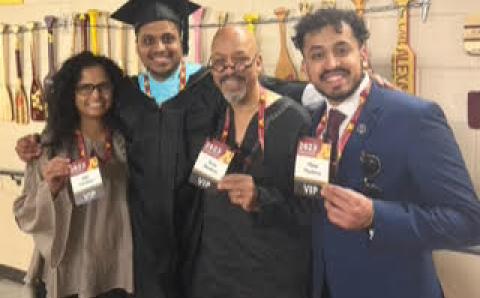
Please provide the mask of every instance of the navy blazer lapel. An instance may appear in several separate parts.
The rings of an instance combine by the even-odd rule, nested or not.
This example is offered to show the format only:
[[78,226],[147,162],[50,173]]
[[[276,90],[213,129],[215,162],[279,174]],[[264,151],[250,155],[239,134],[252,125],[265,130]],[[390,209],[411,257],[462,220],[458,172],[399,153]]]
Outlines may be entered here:
[[[343,171],[343,167],[345,167],[344,160],[348,159],[351,160],[358,160],[357,156],[359,156],[361,151],[365,149],[368,139],[377,126],[383,110],[383,94],[379,86],[373,83],[370,93],[364,108],[361,113],[359,120],[352,135],[343,151],[341,160],[339,162],[339,176]],[[348,156],[354,159],[345,158],[347,156]]]
[[372,83],[372,87],[364,109],[361,113],[360,117],[355,129],[355,133],[352,135],[352,139],[355,138],[360,138],[363,144],[367,140],[376,127],[379,119],[383,110],[383,94],[379,87],[376,83]]

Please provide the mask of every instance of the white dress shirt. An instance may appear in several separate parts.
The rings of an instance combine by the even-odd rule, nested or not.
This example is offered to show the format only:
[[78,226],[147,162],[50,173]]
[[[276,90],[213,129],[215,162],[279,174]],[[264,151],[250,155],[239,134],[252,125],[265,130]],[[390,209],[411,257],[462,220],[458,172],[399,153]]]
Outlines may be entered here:
[[370,81],[369,75],[365,73],[365,75],[362,81],[358,87],[353,94],[344,100],[339,104],[333,106],[328,99],[327,100],[327,108],[326,113],[328,113],[332,107],[336,109],[346,115],[346,117],[340,126],[339,133],[339,138],[342,136],[348,124],[351,120],[360,103],[360,95],[363,90],[367,87]]

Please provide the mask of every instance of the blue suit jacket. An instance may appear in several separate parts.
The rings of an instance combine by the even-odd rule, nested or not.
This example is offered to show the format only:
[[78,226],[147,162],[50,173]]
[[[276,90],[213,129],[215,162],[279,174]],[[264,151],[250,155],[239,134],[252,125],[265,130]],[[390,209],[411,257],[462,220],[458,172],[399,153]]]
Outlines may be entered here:
[[[360,163],[360,155],[362,151],[378,156],[381,162],[381,172],[374,181],[383,191],[382,197],[374,198],[374,238],[370,240],[367,231],[345,231],[331,224],[323,212],[315,215],[313,219],[314,297],[321,297],[322,288],[326,280],[331,298],[439,298],[443,295],[432,260],[432,249],[453,248],[479,243],[480,226],[480,204],[476,195],[457,144],[442,111],[438,105],[398,92],[382,89],[374,84],[356,129],[344,151],[337,174],[337,184],[362,192],[365,174]],[[320,109],[314,116],[315,127],[323,113]],[[362,131],[357,128],[362,124],[367,128]]]

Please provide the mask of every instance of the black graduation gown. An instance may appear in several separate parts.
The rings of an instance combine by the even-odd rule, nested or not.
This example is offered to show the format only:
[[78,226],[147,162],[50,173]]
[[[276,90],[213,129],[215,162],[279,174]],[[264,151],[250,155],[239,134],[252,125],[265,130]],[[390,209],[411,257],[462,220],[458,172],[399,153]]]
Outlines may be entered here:
[[124,79],[118,98],[114,104],[114,110],[126,139],[130,176],[129,198],[133,229],[136,297],[147,298],[178,297],[176,277],[179,239],[183,229],[181,219],[188,215],[182,213],[190,210],[193,187],[188,187],[186,182],[191,168],[191,163],[206,137],[214,128],[216,118],[224,103],[223,97],[214,86],[211,77],[202,70],[191,77],[186,89],[165,103],[159,108],[156,103],[141,92],[135,78]]

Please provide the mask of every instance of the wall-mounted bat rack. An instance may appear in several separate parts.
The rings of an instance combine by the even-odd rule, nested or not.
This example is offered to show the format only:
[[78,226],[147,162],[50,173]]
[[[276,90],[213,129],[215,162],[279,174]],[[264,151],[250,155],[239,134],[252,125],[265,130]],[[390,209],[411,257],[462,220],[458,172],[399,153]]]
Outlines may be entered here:
[[8,170],[0,169],[0,176],[7,176],[9,177],[16,182],[16,183],[19,187],[21,184],[21,182],[24,176],[24,173],[21,171]]
[[[397,5],[386,5],[384,6],[377,6],[373,7],[365,8],[364,13],[367,14],[396,11],[402,8]],[[430,0],[421,0],[421,1],[409,3],[408,8],[411,9],[422,9],[422,17],[425,22],[426,16],[427,18],[426,11],[427,13],[431,2]],[[257,25],[279,24],[279,20],[275,17],[270,18],[260,18],[256,24]],[[203,28],[215,28],[222,27],[224,24],[212,23],[205,23],[201,24],[190,24],[190,28],[194,28],[198,27]],[[60,18],[58,23],[53,28],[64,28],[73,26],[73,22],[67,18],[63,18],[63,20]],[[113,24],[109,24],[107,28],[129,30],[132,28],[129,26],[120,26]],[[227,24],[238,25],[248,25],[248,23],[244,21],[227,21]],[[299,20],[302,16],[293,16],[286,18],[285,22],[294,22]],[[39,26],[34,30],[47,30],[46,26]],[[94,27],[101,28],[106,28],[107,26],[102,24],[98,24]],[[2,34],[9,34],[13,33],[9,28]],[[20,33],[27,32],[27,29],[22,27],[20,30]]]

